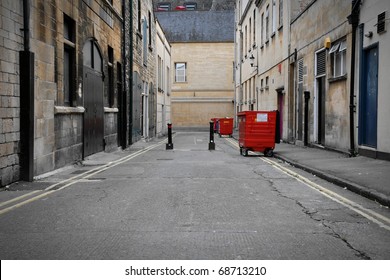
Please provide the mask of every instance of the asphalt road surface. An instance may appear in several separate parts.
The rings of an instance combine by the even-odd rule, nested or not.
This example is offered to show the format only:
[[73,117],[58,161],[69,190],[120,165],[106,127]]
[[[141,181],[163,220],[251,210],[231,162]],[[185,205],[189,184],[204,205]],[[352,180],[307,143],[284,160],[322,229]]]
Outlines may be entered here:
[[390,213],[389,209],[272,158],[266,158],[260,154],[241,157],[235,139],[215,137],[216,151],[208,151],[208,132],[177,132],[173,140],[174,150],[165,150],[165,141],[157,140],[146,143],[141,142],[126,151],[98,155],[84,165],[78,165],[32,183],[20,183],[0,193],[0,259],[146,259],[162,260],[183,259],[273,260],[330,259],[390,259]]

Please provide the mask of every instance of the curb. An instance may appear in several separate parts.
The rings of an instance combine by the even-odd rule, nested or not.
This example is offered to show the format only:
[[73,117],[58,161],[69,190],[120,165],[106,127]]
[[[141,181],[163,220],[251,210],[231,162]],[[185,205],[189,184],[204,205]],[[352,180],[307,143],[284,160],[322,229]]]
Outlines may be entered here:
[[353,192],[365,197],[369,199],[377,202],[385,206],[390,207],[390,198],[385,195],[367,187],[362,186],[352,182],[324,172],[319,170],[294,161],[276,153],[274,153],[274,158],[282,160],[292,165],[293,166],[308,172],[334,184],[347,189]]

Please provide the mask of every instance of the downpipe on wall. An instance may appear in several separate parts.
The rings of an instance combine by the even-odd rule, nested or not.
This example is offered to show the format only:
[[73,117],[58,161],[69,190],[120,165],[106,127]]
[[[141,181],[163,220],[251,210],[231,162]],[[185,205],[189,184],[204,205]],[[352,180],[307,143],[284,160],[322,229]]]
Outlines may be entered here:
[[23,0],[23,32],[24,36],[23,39],[24,49],[19,52],[20,64],[20,142],[21,146],[20,155],[20,162],[21,168],[20,175],[20,179],[26,181],[33,181],[34,173],[34,101],[35,97],[34,86],[34,78],[35,74],[34,69],[34,63],[35,57],[34,53],[30,51],[30,7],[31,5],[30,0]]
[[359,22],[360,6],[362,0],[352,0],[352,9],[351,14],[347,17],[349,22],[352,26],[352,36],[351,59],[351,67],[350,90],[350,102],[349,107],[350,129],[350,147],[349,152],[351,157],[356,156],[355,139],[354,115],[355,111],[355,105],[354,101],[355,95],[355,68],[356,46],[356,34]]

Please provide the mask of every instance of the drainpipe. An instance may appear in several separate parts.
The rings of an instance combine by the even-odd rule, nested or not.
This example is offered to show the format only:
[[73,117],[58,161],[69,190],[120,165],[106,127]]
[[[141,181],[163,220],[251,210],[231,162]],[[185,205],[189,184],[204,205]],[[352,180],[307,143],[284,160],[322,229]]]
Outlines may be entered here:
[[133,27],[133,0],[129,1],[129,3],[130,7],[129,8],[129,15],[130,13],[129,20],[129,145],[133,144],[132,138],[133,124]]
[[349,107],[350,125],[350,156],[352,157],[356,156],[355,145],[354,117],[355,107],[354,101],[355,93],[355,67],[356,45],[356,32],[358,27],[359,21],[359,17],[361,0],[352,0],[352,9],[351,14],[347,17],[349,22],[352,26],[352,38],[351,59],[351,63],[350,94],[350,103]]
[[123,62],[122,69],[122,79],[123,83],[121,88],[122,92],[120,98],[120,106],[119,111],[120,121],[119,125],[120,145],[124,150],[127,146],[127,139],[126,135],[127,129],[127,85],[126,72],[127,68],[126,49],[126,0],[122,0],[122,16],[123,20],[122,25],[122,64]]
[[20,154],[20,167],[21,165],[20,180],[33,181],[34,171],[34,75],[35,77],[34,68],[34,54],[30,50],[30,0],[23,0],[23,16],[24,50],[19,52],[20,64],[20,143],[21,147]]

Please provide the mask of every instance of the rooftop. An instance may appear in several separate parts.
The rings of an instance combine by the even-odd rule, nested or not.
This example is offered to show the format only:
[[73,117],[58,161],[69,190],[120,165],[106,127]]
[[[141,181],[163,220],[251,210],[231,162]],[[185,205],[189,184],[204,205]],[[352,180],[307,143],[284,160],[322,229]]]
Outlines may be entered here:
[[234,42],[234,10],[224,11],[193,11],[171,12],[156,12],[156,15],[165,33],[167,38],[170,43],[181,42]]

